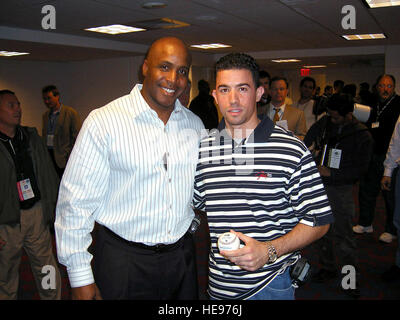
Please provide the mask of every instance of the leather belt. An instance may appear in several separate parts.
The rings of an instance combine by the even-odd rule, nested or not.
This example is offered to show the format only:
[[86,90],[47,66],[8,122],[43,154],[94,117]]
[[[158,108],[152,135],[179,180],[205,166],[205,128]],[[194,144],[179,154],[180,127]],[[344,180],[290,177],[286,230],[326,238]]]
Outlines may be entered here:
[[183,239],[189,235],[191,234],[188,232],[176,242],[171,244],[158,244],[149,246],[142,243],[139,243],[127,240],[121,237],[106,227],[103,226],[104,230],[112,237],[120,242],[121,242],[129,246],[143,249],[159,253],[170,251],[180,246],[180,245],[183,241]]

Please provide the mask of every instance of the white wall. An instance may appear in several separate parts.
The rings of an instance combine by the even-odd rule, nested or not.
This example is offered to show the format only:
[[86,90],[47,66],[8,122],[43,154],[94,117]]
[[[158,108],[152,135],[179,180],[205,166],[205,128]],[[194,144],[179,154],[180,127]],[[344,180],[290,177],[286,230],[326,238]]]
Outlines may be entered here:
[[386,48],[385,63],[385,73],[390,74],[394,76],[396,80],[397,91],[398,95],[400,92],[399,87],[400,89],[400,84],[399,86],[400,80],[400,46],[398,45],[396,46],[389,46]]
[[36,127],[41,134],[41,118],[46,106],[43,104],[41,91],[43,87],[49,84],[56,84],[59,88],[65,98],[65,104],[69,103],[69,74],[68,72],[70,64],[65,63],[32,62],[24,61],[14,61],[0,60],[0,88],[14,91],[21,103],[23,112],[22,119],[22,124]]
[[[22,104],[23,112],[22,124],[37,127],[41,133],[41,117],[46,108],[42,101],[41,90],[45,85],[54,84],[60,89],[62,102],[75,108],[84,120],[92,109],[102,106],[116,98],[128,93],[139,80],[139,72],[143,57],[132,57],[128,58],[120,58],[66,63],[21,61],[0,59],[0,88],[15,91]],[[400,83],[400,46],[385,47],[385,65],[356,65],[348,69],[338,68],[312,69],[310,76],[316,77],[317,85],[323,89],[328,84],[332,85],[334,80],[341,79],[348,83],[353,83],[357,85],[365,81],[372,85],[378,76],[384,72],[393,74]],[[215,88],[215,83],[213,66],[214,60],[209,57],[204,63],[193,66],[191,72],[192,86],[191,99],[197,95],[197,83],[201,78],[210,82],[211,89]],[[291,71],[282,71],[281,75],[286,76],[290,82],[290,96],[295,102],[299,97],[298,85],[301,79],[300,73],[298,69]],[[274,71],[271,75],[278,75]]]
[[21,103],[23,112],[22,121],[23,125],[36,127],[41,134],[42,116],[46,109],[43,103],[41,91],[43,87],[49,84],[54,84],[59,88],[62,102],[67,105],[74,107],[79,113],[83,121],[91,110],[102,106],[120,96],[129,93],[138,80],[138,76],[143,57],[135,57],[76,62],[63,63],[22,61],[4,60],[0,61],[0,88],[14,91]]

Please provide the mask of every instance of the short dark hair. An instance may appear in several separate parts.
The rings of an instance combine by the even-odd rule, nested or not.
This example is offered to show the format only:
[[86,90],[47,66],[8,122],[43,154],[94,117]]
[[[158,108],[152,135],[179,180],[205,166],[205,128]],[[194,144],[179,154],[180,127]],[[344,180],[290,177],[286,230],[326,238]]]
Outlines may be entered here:
[[302,79],[300,83],[300,87],[301,87],[305,84],[304,83],[308,81],[308,82],[312,82],[313,84],[313,89],[317,88],[316,87],[316,82],[314,78],[310,77],[306,77],[302,78]]
[[376,81],[376,85],[378,84],[383,77],[390,77],[392,79],[394,87],[396,85],[396,81],[394,76],[390,74],[383,74],[379,76]]
[[331,110],[333,111],[337,111],[340,115],[344,117],[347,113],[353,112],[354,108],[354,101],[351,95],[342,93],[340,94],[333,94],[328,100],[326,104],[326,108]]
[[224,70],[241,69],[245,69],[250,71],[252,75],[254,81],[255,87],[259,87],[259,67],[257,63],[253,57],[244,53],[230,53],[220,58],[215,65],[215,70],[217,74],[219,70],[220,71]]
[[354,84],[348,84],[344,86],[342,90],[342,93],[349,94],[354,98],[356,97],[357,91],[357,86]]
[[0,90],[0,103],[3,96],[9,94],[14,95],[16,94],[12,91],[7,89],[2,89],[4,90]]
[[209,83],[206,80],[202,79],[198,81],[198,90],[201,91],[209,91],[210,89]]
[[59,96],[59,91],[55,85],[47,85],[49,86],[45,86],[42,90],[42,94],[48,93],[51,92],[53,93],[53,96]]
[[263,78],[268,78],[270,82],[271,79],[271,76],[270,75],[267,71],[263,70],[262,69],[259,73],[259,77],[260,79]]
[[270,82],[270,88],[272,84],[272,83],[276,81],[284,81],[286,85],[286,86],[288,90],[289,84],[286,78],[281,76],[276,76],[272,78]]
[[342,80],[335,80],[333,85],[335,89],[336,88],[339,87],[343,87],[344,85],[344,81]]

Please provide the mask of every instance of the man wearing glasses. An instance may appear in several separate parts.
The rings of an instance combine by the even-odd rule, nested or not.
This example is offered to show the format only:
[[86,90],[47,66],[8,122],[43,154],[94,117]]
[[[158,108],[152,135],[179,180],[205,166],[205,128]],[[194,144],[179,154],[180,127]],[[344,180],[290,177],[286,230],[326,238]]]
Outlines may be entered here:
[[[376,199],[381,189],[381,185],[380,181],[384,173],[384,168],[383,163],[396,122],[400,114],[400,98],[395,92],[395,78],[391,75],[384,74],[378,77],[376,85],[379,100],[377,106],[371,110],[371,114],[366,124],[372,135],[374,142],[374,148],[368,171],[360,180],[359,193],[360,215],[358,225],[353,227],[353,231],[360,234],[373,232],[372,222],[373,222],[376,204]],[[393,224],[394,196],[393,188],[390,190],[382,190],[383,196],[385,201],[386,215],[386,221],[384,233],[380,235],[379,240],[386,243],[390,243],[395,238],[396,230]],[[392,177],[391,186],[395,185]],[[385,171],[385,176],[389,174]],[[395,177],[391,172],[392,176]]]

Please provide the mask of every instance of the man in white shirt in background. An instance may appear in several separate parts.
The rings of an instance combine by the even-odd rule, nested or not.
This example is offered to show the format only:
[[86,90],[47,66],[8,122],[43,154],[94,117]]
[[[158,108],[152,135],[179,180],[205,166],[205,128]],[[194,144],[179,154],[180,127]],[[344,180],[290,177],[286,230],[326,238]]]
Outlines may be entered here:
[[313,112],[315,101],[313,98],[313,94],[316,86],[315,80],[311,77],[304,77],[300,83],[300,92],[301,96],[298,102],[293,104],[293,106],[304,112],[306,122],[307,132],[312,125],[312,124],[316,122],[316,117]]
[[[204,128],[202,121],[177,100],[187,86],[191,57],[184,43],[177,38],[167,37],[154,42],[146,55],[142,68],[144,78],[143,85],[136,85],[131,93],[91,112],[84,123],[66,168],[60,188],[55,225],[59,261],[66,266],[72,290],[72,299],[196,299],[198,294],[194,244],[192,234],[188,231],[194,216],[191,204],[200,133]],[[95,222],[98,224],[94,256],[94,273],[91,267],[92,256],[87,249],[92,241],[91,235]]]
[[[399,117],[396,124],[389,146],[384,163],[384,173],[381,182],[381,186],[383,190],[389,191],[394,187],[395,201],[393,219],[393,223],[397,230],[397,237],[400,238],[400,171],[398,167],[400,164],[400,117]],[[390,267],[387,271],[382,274],[382,279],[387,282],[391,282],[400,280],[400,246],[398,243],[395,260],[395,264]]]

